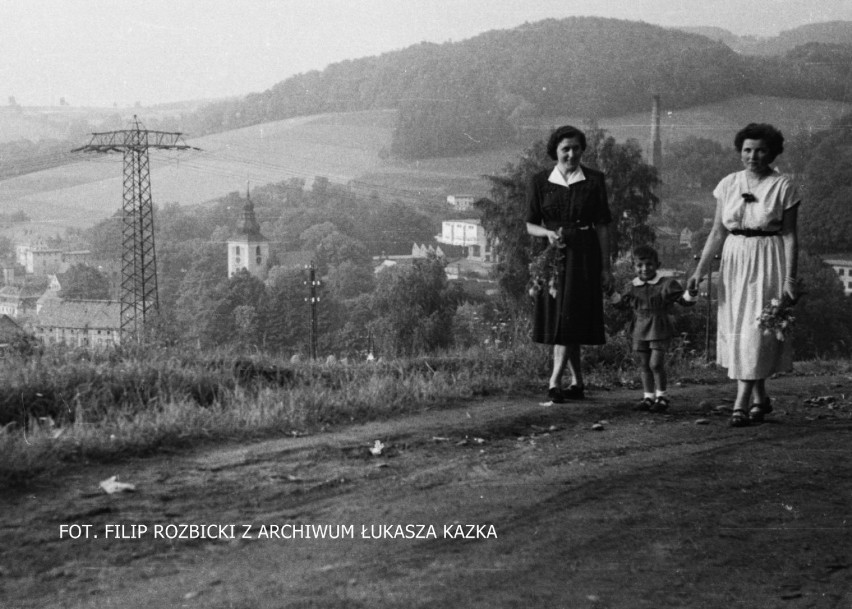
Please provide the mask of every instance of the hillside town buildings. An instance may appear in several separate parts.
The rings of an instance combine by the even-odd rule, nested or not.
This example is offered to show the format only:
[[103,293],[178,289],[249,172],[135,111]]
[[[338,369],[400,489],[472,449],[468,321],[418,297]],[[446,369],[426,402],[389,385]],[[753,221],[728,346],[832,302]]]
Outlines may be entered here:
[[477,217],[473,219],[448,220],[442,221],[442,233],[434,238],[437,242],[449,245],[458,246],[465,248],[467,258],[483,262],[496,262],[494,250],[494,240],[486,231]]
[[53,300],[44,304],[33,325],[36,337],[40,339],[46,344],[54,344],[61,343],[72,347],[105,348],[120,344],[120,303],[113,301],[103,301],[83,300],[75,301]]
[[25,273],[29,275],[40,276],[65,272],[72,266],[76,264],[88,264],[91,260],[91,252],[87,250],[74,250],[68,251],[49,247],[42,243],[34,244],[20,244],[15,247],[16,262],[25,269]]
[[5,285],[0,290],[0,314],[7,315],[13,318],[20,318],[36,314],[37,306],[37,301],[44,291],[27,285],[22,287],[11,285]]

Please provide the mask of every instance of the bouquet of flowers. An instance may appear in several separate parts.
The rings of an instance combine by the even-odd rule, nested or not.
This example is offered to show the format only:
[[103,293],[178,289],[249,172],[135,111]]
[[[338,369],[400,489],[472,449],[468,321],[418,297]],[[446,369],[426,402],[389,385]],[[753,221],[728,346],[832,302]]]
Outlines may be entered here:
[[561,227],[558,231],[558,239],[548,244],[546,248],[533,259],[529,266],[530,277],[528,291],[533,298],[545,288],[554,299],[557,294],[557,282],[565,260],[565,250],[566,246]]
[[764,335],[774,335],[777,340],[784,341],[790,334],[793,330],[796,319],[793,313],[793,309],[795,302],[786,293],[781,299],[773,298],[768,305],[764,307],[757,319],[758,325],[762,330]]

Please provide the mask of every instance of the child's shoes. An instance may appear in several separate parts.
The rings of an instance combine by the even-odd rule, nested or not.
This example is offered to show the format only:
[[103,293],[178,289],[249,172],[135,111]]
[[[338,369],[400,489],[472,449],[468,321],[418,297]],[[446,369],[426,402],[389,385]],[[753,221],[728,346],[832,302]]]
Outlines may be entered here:
[[654,400],[649,397],[644,397],[641,401],[637,402],[634,407],[634,410],[647,412],[651,410],[654,404]]
[[664,412],[668,409],[670,402],[668,398],[662,395],[656,397],[651,406],[650,410],[651,412],[660,413]]
[[550,387],[548,390],[548,399],[554,404],[563,404],[566,400],[563,392],[560,388],[556,387]]
[[580,385],[572,384],[568,389],[563,391],[563,395],[566,399],[575,400],[581,400],[585,399],[584,386]]

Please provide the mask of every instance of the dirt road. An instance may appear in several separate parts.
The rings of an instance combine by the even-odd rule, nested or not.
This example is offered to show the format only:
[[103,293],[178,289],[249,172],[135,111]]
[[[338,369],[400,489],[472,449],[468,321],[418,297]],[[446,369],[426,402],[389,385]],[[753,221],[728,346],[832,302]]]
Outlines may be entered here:
[[[838,377],[786,377],[771,382],[777,410],[765,424],[732,430],[715,407],[731,403],[733,385],[676,387],[670,415],[632,412],[633,391],[593,391],[585,402],[546,407],[533,395],[483,399],[409,417],[302,437],[288,437],[247,445],[222,446],[105,466],[72,465],[61,478],[40,481],[0,499],[0,606],[9,608],[180,607],[227,608],[525,607],[568,608],[852,608],[852,378]],[[98,482],[116,474],[137,491],[108,495]]]

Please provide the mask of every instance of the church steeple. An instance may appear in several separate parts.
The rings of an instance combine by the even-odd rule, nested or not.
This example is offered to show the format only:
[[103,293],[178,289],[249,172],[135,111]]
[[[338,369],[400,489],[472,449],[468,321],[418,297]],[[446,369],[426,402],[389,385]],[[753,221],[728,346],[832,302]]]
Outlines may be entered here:
[[247,236],[255,240],[265,241],[266,239],[260,232],[260,227],[256,217],[253,204],[250,198],[250,192],[247,184],[247,194],[246,201],[241,214],[237,222],[236,236]]
[[237,221],[237,226],[234,234],[228,241],[228,277],[232,276],[241,269],[246,269],[252,274],[261,279],[265,278],[269,256],[269,242],[261,233],[256,217],[253,204],[250,198],[250,192],[247,184],[247,193],[246,202]]

